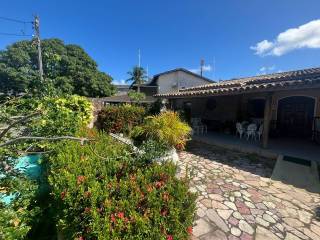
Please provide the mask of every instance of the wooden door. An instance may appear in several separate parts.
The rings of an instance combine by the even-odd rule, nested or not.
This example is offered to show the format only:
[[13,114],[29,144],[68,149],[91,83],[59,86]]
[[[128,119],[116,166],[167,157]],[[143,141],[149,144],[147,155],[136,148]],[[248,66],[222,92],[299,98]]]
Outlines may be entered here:
[[313,98],[298,96],[294,96],[296,97],[291,97],[285,98],[279,101],[278,108],[278,125],[280,132],[281,136],[296,137],[302,137],[307,138],[312,136],[312,129],[314,114],[314,110],[315,102]]

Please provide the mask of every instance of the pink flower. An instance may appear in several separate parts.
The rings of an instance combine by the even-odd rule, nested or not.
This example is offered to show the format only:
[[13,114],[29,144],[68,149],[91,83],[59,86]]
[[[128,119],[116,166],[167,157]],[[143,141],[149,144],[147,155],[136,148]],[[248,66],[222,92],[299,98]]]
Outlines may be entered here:
[[124,213],[123,212],[119,212],[118,214],[117,212],[117,216],[121,219],[125,218],[124,217]]
[[116,220],[114,214],[111,214],[111,218],[110,216],[112,222],[115,222]]
[[187,227],[187,232],[191,235],[193,231],[193,230],[192,226],[188,226],[190,227]]
[[173,236],[171,235],[167,235],[167,240],[173,240]]

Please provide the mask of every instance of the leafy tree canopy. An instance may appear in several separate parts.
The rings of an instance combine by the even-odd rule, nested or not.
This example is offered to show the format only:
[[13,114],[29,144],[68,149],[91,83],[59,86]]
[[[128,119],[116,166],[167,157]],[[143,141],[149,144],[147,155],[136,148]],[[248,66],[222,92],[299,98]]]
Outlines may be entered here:
[[[42,40],[43,69],[45,81],[51,81],[54,87],[62,93],[69,94],[74,94],[91,97],[96,97],[109,96],[113,94],[115,89],[111,83],[112,77],[98,70],[97,64],[80,46],[71,44],[64,44],[63,40],[55,39]],[[39,80],[37,56],[37,52],[36,45],[31,41],[19,41],[9,46],[4,50],[0,52],[0,92],[7,92],[11,91],[15,93],[25,92],[39,88]]]

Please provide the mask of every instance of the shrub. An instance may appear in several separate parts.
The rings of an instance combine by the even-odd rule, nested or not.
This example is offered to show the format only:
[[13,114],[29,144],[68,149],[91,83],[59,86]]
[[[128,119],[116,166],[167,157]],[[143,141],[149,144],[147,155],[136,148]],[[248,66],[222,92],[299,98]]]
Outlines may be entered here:
[[67,239],[164,239],[187,239],[192,224],[195,207],[195,196],[188,191],[188,183],[186,179],[180,180],[175,177],[176,166],[169,162],[159,164],[151,162],[152,157],[156,157],[156,145],[149,142],[144,146],[147,153],[153,152],[155,156],[133,154],[130,149],[112,141],[108,135],[95,135],[96,141],[83,146],[75,142],[57,148],[56,153],[51,159],[52,168],[49,180],[53,189],[53,193],[57,202],[58,216],[58,225]]
[[128,134],[134,126],[141,124],[145,115],[145,111],[144,108],[137,106],[126,104],[125,105],[115,106],[110,105],[101,110],[98,115],[97,122],[97,126],[98,128],[107,132],[118,133],[123,133]]
[[150,138],[165,144],[169,147],[174,147],[178,149],[184,149],[186,143],[189,138],[191,131],[191,129],[188,124],[184,123],[176,112],[168,111],[155,116],[147,117],[144,124],[133,129],[133,134],[132,134],[134,138],[138,138],[144,135],[146,139]]

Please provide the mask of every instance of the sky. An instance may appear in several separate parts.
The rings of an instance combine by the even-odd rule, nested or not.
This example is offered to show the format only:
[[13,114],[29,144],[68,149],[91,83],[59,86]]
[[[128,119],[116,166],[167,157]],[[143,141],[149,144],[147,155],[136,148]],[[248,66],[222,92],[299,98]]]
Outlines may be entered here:
[[[198,72],[201,58],[205,61],[204,76],[214,80],[224,80],[241,77],[320,66],[320,0],[314,0],[172,0],[93,0],[89,1],[81,0],[51,0],[1,0],[0,17],[12,18],[32,22],[33,14],[39,14],[41,23],[41,38],[59,38],[68,44],[77,44],[84,48],[94,60],[98,63],[99,69],[111,75],[116,83],[122,83],[129,78],[127,73],[134,66],[138,64],[138,48],[141,52],[141,65],[148,70],[149,76],[180,67]],[[0,33],[19,33],[32,34],[32,29],[30,25],[0,20]],[[10,36],[0,35],[0,49],[4,49],[15,41],[32,38],[27,36]]]

